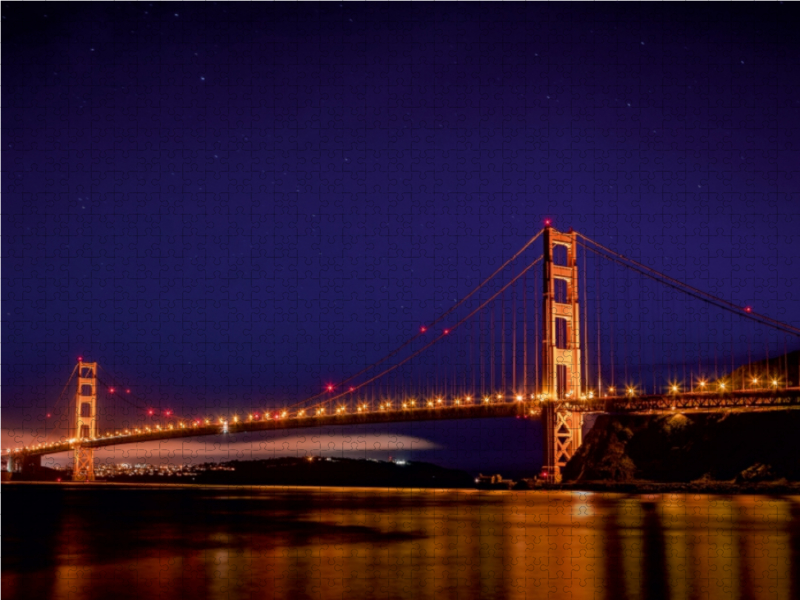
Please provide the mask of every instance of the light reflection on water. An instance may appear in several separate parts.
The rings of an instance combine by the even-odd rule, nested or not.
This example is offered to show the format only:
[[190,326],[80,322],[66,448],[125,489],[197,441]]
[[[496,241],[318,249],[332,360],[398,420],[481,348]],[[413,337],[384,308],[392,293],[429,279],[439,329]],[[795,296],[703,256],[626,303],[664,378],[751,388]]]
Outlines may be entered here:
[[785,599],[800,598],[800,497],[685,495],[631,495],[566,492],[502,492],[307,488],[236,488],[3,485],[2,598],[52,598],[76,600],[108,598],[191,599],[457,598],[672,599]]

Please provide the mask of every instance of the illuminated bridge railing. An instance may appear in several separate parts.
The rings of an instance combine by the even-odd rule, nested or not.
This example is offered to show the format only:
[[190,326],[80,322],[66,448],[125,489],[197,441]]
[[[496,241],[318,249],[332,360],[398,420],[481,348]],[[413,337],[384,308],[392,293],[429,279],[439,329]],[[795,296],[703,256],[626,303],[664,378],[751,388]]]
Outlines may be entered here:
[[[71,439],[5,450],[3,454],[34,456],[68,451],[79,445],[92,448],[190,437],[276,430],[422,421],[484,418],[539,417],[545,398],[497,395],[480,399],[468,397],[419,401],[384,402],[373,407],[367,404],[339,407],[331,411],[323,409],[290,411],[284,410],[256,413],[241,417],[210,419],[199,419],[110,431],[93,439]],[[788,388],[779,390],[736,390],[728,392],[692,392],[672,394],[608,396],[599,398],[567,399],[557,402],[565,409],[578,412],[632,412],[688,410],[751,409],[800,406],[800,388]]]
[[469,398],[441,399],[426,401],[384,402],[373,407],[363,404],[350,407],[340,406],[333,410],[276,410],[239,417],[208,419],[200,419],[116,430],[105,433],[95,438],[79,440],[75,438],[25,447],[4,450],[3,454],[23,454],[34,456],[68,451],[78,445],[89,448],[189,437],[289,429],[421,421],[506,417],[537,416],[540,411],[539,401],[523,401],[522,396],[500,397],[496,395],[490,398],[476,399]]
[[588,412],[631,412],[683,410],[750,409],[800,406],[800,388],[787,388],[778,390],[735,390],[728,392],[690,392],[678,394],[630,395],[602,398],[586,401],[568,403],[569,410]]

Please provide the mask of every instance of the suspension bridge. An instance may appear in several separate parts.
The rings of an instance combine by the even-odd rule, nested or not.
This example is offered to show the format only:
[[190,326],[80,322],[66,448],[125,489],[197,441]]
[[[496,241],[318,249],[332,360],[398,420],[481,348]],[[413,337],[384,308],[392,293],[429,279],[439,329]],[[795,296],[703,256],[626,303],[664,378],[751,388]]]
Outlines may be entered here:
[[[73,480],[94,481],[94,451],[99,448],[188,437],[316,427],[437,420],[523,417],[541,419],[543,427],[543,470],[552,482],[581,445],[584,417],[587,413],[740,410],[759,410],[800,405],[800,359],[789,364],[788,342],[800,338],[800,329],[677,280],[638,261],[626,257],[577,232],[560,232],[548,223],[517,252],[465,296],[386,355],[335,384],[325,385],[322,391],[281,407],[254,408],[248,412],[213,417],[149,408],[98,363],[78,360],[58,400],[71,399],[63,413],[68,422],[56,438],[2,451],[9,472],[18,472],[40,465],[42,456],[69,451],[74,456]],[[104,410],[99,400],[102,391],[107,401],[123,401],[126,410]],[[537,240],[541,240],[541,254],[534,255]]]

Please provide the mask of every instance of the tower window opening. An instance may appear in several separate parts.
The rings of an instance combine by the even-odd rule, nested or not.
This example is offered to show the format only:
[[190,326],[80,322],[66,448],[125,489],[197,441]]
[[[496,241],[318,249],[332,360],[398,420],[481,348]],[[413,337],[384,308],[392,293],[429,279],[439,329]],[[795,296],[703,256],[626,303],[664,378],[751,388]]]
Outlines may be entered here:
[[566,280],[562,279],[554,279],[554,301],[557,303],[565,304],[569,302],[568,295],[568,284]]
[[557,349],[568,349],[568,323],[566,319],[560,318],[555,318],[555,344]]
[[558,266],[568,266],[568,247],[564,245],[560,244],[555,244],[552,248],[552,259],[554,264]]

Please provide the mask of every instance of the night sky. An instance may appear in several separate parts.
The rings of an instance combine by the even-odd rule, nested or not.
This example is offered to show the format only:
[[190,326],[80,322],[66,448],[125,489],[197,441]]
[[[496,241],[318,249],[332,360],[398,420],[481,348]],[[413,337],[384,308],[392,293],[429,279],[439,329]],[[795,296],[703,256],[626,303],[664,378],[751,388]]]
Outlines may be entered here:
[[[687,283],[800,327],[800,150],[794,136],[800,123],[800,45],[795,31],[800,11],[794,4],[566,4],[60,3],[23,2],[2,5],[2,283],[3,447],[43,434],[42,426],[79,355],[107,367],[141,404],[191,415],[291,404],[371,363],[437,317],[519,249],[549,218]],[[401,455],[474,470],[520,471],[538,466],[540,427],[528,420],[408,425],[273,437],[263,456],[326,448],[371,456]],[[733,329],[740,358],[746,336],[793,350],[798,338],[764,337],[752,328]],[[629,287],[645,312],[662,316],[670,300]],[[224,454],[227,442],[186,442],[187,453]],[[678,360],[681,344],[661,345],[663,361]]]

